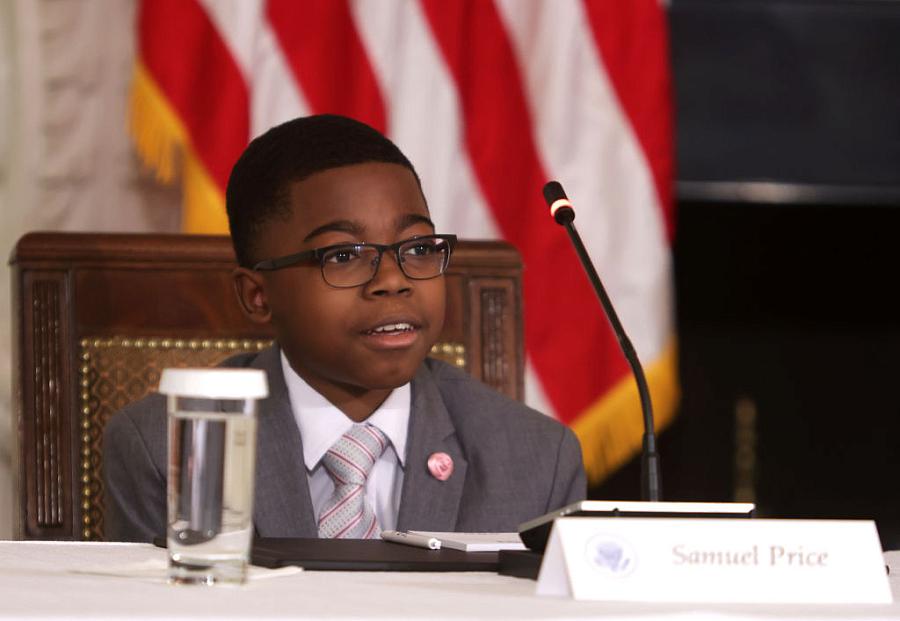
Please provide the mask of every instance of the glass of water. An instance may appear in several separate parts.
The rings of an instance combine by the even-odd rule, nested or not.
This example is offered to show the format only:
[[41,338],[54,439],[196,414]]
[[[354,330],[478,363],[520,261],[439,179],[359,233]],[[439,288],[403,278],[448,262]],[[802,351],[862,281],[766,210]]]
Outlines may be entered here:
[[245,581],[253,530],[252,519],[256,446],[256,402],[268,394],[266,376],[261,370],[216,368],[212,369],[165,369],[161,377],[159,391],[167,396],[168,418],[168,499],[167,543],[169,558],[169,582],[181,584],[241,583]]

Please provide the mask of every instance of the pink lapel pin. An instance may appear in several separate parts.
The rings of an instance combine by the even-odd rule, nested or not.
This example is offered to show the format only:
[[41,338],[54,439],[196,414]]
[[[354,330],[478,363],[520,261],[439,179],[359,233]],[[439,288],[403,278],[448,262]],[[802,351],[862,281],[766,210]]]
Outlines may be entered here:
[[443,452],[438,452],[432,454],[428,459],[427,464],[429,472],[432,476],[440,481],[445,481],[450,478],[453,472],[454,466],[452,458],[447,454]]

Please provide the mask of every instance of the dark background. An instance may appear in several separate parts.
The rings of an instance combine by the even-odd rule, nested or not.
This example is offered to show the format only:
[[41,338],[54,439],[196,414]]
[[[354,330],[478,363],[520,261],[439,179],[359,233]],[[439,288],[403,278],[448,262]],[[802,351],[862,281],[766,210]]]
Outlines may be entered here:
[[[674,248],[682,401],[678,419],[660,440],[665,500],[752,500],[762,516],[875,518],[886,549],[900,548],[900,301],[896,292],[900,286],[900,2],[886,0],[673,0],[669,9],[676,110],[677,180],[677,236]],[[636,460],[590,493],[595,498],[638,498],[639,465]]]

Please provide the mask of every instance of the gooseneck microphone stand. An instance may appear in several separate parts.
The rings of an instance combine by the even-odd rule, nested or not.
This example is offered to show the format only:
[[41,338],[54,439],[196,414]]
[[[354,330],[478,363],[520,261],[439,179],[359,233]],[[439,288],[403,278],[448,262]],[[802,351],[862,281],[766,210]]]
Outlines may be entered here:
[[648,501],[659,501],[661,496],[660,458],[657,451],[651,399],[644,372],[633,346],[624,329],[578,233],[574,225],[575,212],[560,183],[552,180],[543,187],[543,194],[555,221],[565,228],[615,334],[621,349],[634,375],[637,385],[643,414],[644,428],[642,447],[642,499]]

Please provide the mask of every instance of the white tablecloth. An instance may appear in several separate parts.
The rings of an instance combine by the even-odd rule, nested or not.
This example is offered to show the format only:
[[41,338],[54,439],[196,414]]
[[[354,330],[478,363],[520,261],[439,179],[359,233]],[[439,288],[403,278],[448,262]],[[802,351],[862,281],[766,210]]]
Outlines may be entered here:
[[592,603],[534,596],[535,582],[485,573],[302,572],[256,579],[242,587],[191,587],[167,585],[164,578],[165,551],[145,544],[118,544],[39,542],[0,542],[0,618],[79,619],[215,618],[220,619],[456,619],[467,618],[528,619],[576,619],[599,618],[606,620],[675,619],[900,619],[900,552],[886,553],[886,562],[891,565],[891,586],[896,604],[888,606],[782,606]]

